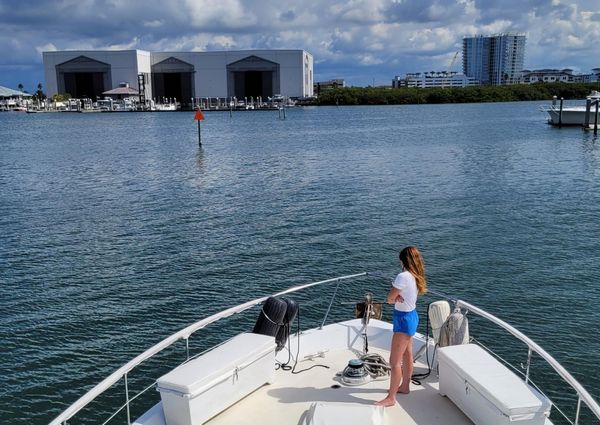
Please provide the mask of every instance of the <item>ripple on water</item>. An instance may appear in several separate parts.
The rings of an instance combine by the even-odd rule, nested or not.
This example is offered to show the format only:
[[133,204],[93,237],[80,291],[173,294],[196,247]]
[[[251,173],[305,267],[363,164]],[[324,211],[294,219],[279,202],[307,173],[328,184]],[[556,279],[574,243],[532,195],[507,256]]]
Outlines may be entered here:
[[[422,247],[432,288],[467,299],[517,326],[563,363],[599,399],[600,377],[592,372],[600,360],[600,343],[588,334],[598,320],[600,262],[598,209],[600,149],[596,140],[578,130],[549,128],[537,113],[538,103],[503,104],[293,109],[284,122],[271,113],[208,114],[203,128],[204,148],[197,147],[194,123],[188,114],[0,114],[3,136],[0,140],[0,383],[0,416],[10,422],[44,423],[129,359],[183,326],[228,306],[296,284],[364,270],[381,270],[391,277],[397,270],[397,249],[410,243]],[[500,331],[490,331],[485,323],[472,318],[474,333],[508,358],[520,363],[527,352]],[[190,342],[198,350],[251,326],[254,318],[233,316]],[[318,324],[332,288],[298,294],[305,326]],[[182,347],[176,346],[130,378],[133,387],[145,387],[144,375],[156,374],[181,359]],[[556,398],[574,407],[571,397],[561,395],[561,382],[536,361],[535,374]],[[387,285],[383,280],[365,280],[340,295],[347,302],[369,289],[382,299]],[[121,389],[115,387],[84,413],[95,420],[108,406],[122,403]],[[350,312],[333,312],[332,320],[345,318]]]

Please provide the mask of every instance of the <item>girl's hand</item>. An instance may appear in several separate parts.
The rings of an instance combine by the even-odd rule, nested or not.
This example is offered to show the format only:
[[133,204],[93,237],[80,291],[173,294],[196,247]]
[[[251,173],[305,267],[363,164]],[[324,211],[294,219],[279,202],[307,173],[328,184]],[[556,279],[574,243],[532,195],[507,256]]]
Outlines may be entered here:
[[400,295],[398,295],[395,300],[395,302],[402,303],[404,302],[404,298]]

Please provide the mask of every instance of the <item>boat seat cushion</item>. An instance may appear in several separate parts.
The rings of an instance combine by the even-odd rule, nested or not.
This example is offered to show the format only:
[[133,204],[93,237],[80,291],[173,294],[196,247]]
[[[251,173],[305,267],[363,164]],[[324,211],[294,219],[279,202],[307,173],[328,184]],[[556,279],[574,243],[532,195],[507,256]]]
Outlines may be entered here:
[[[465,381],[459,387],[471,386],[482,396],[489,401],[507,417],[516,417],[520,415],[529,415],[540,412],[548,413],[551,406],[550,401],[535,389],[528,385],[519,377],[489,353],[476,344],[466,344],[439,348],[440,380],[440,393],[450,392],[450,380],[457,378]],[[451,398],[453,394],[446,394]]]
[[341,424],[348,425],[383,425],[385,408],[380,406],[344,403],[337,403],[317,402],[312,404],[310,408],[306,413],[302,425],[337,425]]

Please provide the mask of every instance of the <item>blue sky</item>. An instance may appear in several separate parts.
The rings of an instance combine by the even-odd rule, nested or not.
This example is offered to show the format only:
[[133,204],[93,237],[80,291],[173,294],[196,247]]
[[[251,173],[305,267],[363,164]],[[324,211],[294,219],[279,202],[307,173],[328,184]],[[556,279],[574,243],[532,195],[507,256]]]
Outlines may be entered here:
[[[21,82],[29,92],[40,82],[45,86],[41,56],[42,51],[76,49],[141,49],[153,51],[193,51],[259,49],[305,49],[315,57],[315,81],[343,77],[349,85],[389,84],[394,75],[420,71],[447,70],[455,52],[461,50],[463,36],[467,34],[487,34],[512,31],[525,32],[527,36],[525,68],[569,68],[586,73],[600,65],[600,0],[334,0],[278,1],[255,0],[38,0],[34,2],[0,0],[0,85],[15,88]],[[460,55],[452,70],[462,71]]]

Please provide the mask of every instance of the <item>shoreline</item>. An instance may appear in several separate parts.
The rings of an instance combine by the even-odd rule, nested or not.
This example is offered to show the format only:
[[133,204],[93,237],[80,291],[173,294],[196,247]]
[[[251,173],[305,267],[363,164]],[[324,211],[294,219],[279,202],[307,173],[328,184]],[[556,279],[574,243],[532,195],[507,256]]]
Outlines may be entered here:
[[465,103],[486,103],[551,100],[553,96],[566,99],[584,99],[591,91],[600,89],[600,82],[595,83],[539,83],[528,85],[486,86],[475,86],[460,88],[396,88],[351,87],[332,89],[322,92],[314,102],[305,106],[394,105]]

